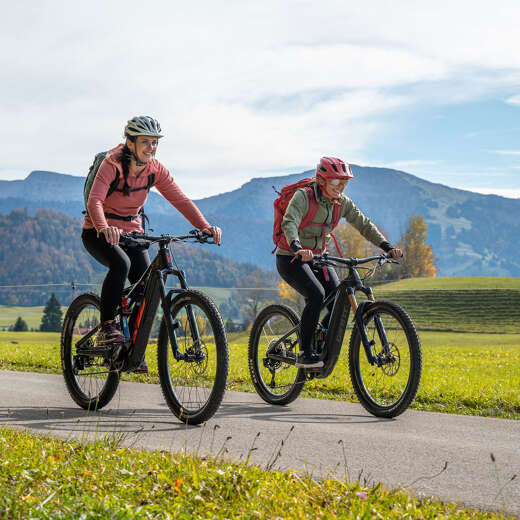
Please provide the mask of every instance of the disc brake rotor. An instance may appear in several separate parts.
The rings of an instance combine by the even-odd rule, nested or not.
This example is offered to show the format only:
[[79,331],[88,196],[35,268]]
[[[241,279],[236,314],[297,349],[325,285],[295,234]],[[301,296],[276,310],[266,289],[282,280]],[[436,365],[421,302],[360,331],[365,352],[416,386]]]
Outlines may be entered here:
[[389,351],[386,353],[382,353],[379,355],[380,357],[381,368],[384,374],[391,377],[396,375],[399,370],[400,366],[400,355],[398,347],[392,342],[389,346]]

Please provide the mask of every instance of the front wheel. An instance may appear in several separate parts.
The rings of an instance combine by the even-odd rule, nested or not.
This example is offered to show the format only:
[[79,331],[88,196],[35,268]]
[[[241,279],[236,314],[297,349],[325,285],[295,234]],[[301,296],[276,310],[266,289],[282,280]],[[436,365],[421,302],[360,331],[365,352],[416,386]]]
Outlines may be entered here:
[[[414,324],[404,309],[395,303],[387,301],[377,301],[365,312],[362,318],[365,325],[369,341],[373,341],[372,352],[377,361],[372,365],[368,362],[359,329],[356,324],[352,331],[349,348],[349,367],[351,380],[356,394],[363,407],[375,416],[389,418],[400,415],[409,407],[416,395],[420,383],[422,359],[420,343]],[[387,341],[385,346],[382,339],[386,337]]]
[[226,336],[221,316],[213,302],[204,294],[197,291],[188,290],[183,292],[173,300],[170,311],[173,320],[177,326],[175,333],[179,350],[187,359],[176,361],[170,343],[167,326],[164,317],[161,323],[158,340],[158,370],[162,392],[171,411],[185,424],[199,424],[211,418],[219,407],[224,395],[228,373],[228,349]]
[[78,296],[70,305],[64,318],[61,337],[61,356],[62,370],[67,388],[73,400],[81,407],[88,410],[100,409],[110,402],[118,387],[119,381],[119,373],[111,370],[110,353],[106,347],[96,346],[95,338],[100,321],[100,301],[99,296],[93,293],[85,293]]
[[299,319],[296,313],[290,308],[284,305],[270,305],[262,310],[254,321],[250,335],[248,353],[248,362],[251,379],[257,392],[263,400],[270,404],[285,405],[295,400],[302,391],[305,381],[305,372],[291,364],[270,356],[295,357],[298,352],[300,341]]

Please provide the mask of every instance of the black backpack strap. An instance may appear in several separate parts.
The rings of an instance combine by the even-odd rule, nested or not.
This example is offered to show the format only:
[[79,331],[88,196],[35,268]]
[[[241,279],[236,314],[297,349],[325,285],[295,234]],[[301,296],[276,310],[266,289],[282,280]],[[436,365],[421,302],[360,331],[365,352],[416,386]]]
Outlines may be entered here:
[[[115,191],[117,191],[117,186],[118,188],[120,178],[119,169],[115,166],[116,174],[115,179],[111,182],[109,188],[107,192],[106,198],[107,198]],[[123,190],[118,190],[121,191]]]
[[[155,178],[155,174],[152,173],[148,176],[147,181],[147,185],[142,187],[134,188],[130,188],[129,192],[134,192],[143,190],[147,190],[149,192],[151,188],[154,184]],[[119,192],[123,192],[123,189],[120,189],[117,187],[119,183],[119,171],[117,171],[117,176],[115,182],[111,183],[109,191],[107,196],[115,191]]]

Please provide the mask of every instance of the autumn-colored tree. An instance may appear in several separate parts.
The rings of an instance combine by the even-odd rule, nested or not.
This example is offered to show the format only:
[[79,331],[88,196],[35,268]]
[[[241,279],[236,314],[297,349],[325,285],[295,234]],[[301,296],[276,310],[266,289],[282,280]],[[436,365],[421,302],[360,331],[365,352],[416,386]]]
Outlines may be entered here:
[[305,298],[283,280],[277,282],[279,296],[283,303],[301,312],[305,304]]
[[[206,332],[207,327],[207,323],[205,318],[199,314],[195,314],[195,319],[199,334],[203,336]],[[192,334],[191,326],[189,322],[189,319],[187,315],[183,315],[180,320],[183,333],[183,335]],[[208,327],[208,333],[210,328]]]
[[425,243],[427,236],[427,225],[423,215],[410,215],[408,222],[408,226],[405,233],[401,238],[400,245],[403,249],[404,257],[402,264],[401,276],[406,277],[433,277],[436,275],[435,258],[431,246]]
[[[360,258],[381,254],[382,250],[375,246],[364,238],[354,227],[349,224],[345,223],[337,227],[334,233],[339,242],[341,251],[344,256]],[[397,275],[395,271],[391,266],[387,264],[381,269],[377,270],[370,280],[379,282],[394,279]],[[332,254],[336,253],[335,248],[330,245],[329,250]],[[388,240],[387,233],[380,229],[381,232]]]
[[[347,223],[343,223],[334,230],[334,233],[339,243],[341,251],[344,256],[361,258],[377,254],[379,251],[369,242],[353,227]],[[336,254],[335,247],[330,245],[328,249],[331,254]]]

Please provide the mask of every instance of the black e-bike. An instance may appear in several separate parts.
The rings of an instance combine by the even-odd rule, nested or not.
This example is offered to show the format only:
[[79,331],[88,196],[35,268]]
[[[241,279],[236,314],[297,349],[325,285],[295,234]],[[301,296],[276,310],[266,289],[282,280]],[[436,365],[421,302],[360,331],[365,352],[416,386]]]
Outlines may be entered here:
[[[101,345],[96,344],[96,336],[100,326],[100,297],[96,294],[88,292],[77,296],[69,307],[64,318],[61,339],[61,362],[66,385],[73,400],[82,408],[93,410],[100,409],[109,403],[118,388],[121,373],[134,371],[143,361],[159,304],[163,312],[157,343],[157,365],[162,392],[171,411],[185,424],[198,424],[208,420],[217,410],[223,398],[227,381],[229,361],[227,340],[221,316],[216,306],[208,296],[199,291],[189,289],[184,272],[174,266],[173,243],[195,241],[201,243],[212,243],[209,236],[197,231],[184,236],[161,235],[157,236],[134,233],[121,235],[120,243],[128,247],[148,248],[151,243],[159,244],[157,255],[139,281],[124,289],[122,300],[117,312],[117,319],[125,338],[124,343]],[[171,274],[178,278],[180,287],[166,291],[166,279]]]
[[[284,405],[294,401],[300,394],[306,381],[316,378],[327,378],[332,372],[340,355],[350,310],[354,312],[354,322],[348,350],[348,362],[351,381],[355,392],[362,406],[375,416],[390,418],[401,414],[409,407],[416,395],[421,377],[422,358],[419,338],[412,320],[402,307],[391,301],[376,301],[371,288],[365,286],[355,266],[376,261],[371,273],[384,264],[392,261],[388,254],[359,259],[334,257],[324,254],[315,256],[313,261],[316,266],[345,266],[348,274],[340,283],[336,290],[325,299],[323,308],[333,302],[333,309],[324,339],[319,339],[318,329],[315,335],[313,347],[325,364],[320,368],[296,368],[295,364],[300,342],[300,319],[293,309],[284,305],[270,305],[263,309],[256,318],[250,334],[248,356],[250,374],[256,391],[267,403]],[[364,293],[367,299],[358,303],[355,296],[356,290]]]

